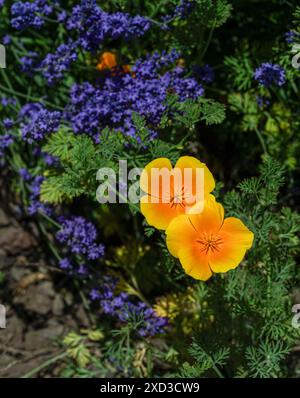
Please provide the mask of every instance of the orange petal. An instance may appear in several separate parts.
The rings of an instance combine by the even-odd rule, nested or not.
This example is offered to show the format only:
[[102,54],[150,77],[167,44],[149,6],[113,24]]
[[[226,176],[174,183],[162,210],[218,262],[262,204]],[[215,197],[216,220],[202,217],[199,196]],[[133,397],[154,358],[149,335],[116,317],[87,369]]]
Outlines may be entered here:
[[200,190],[203,189],[203,196],[213,191],[215,187],[215,182],[212,174],[204,163],[193,157],[189,156],[180,157],[176,163],[175,168],[180,168],[184,174],[184,169],[191,169],[192,171],[191,187],[187,187],[185,183],[185,190],[188,190],[194,196],[199,194],[199,187],[197,187],[196,170],[198,169],[202,169],[204,173],[204,186],[200,186]]
[[190,246],[180,250],[178,254],[180,262],[184,269],[186,273],[196,279],[205,281],[211,277],[212,273],[208,263],[208,257],[200,251],[198,246]]
[[105,52],[101,55],[100,62],[97,66],[97,69],[100,70],[111,69],[117,66],[116,55],[110,52]]
[[140,209],[142,213],[146,219],[149,225],[153,226],[158,229],[165,230],[168,226],[172,219],[178,215],[179,207],[175,208],[170,206],[170,203],[151,203],[151,196],[145,194],[140,201]]
[[[198,203],[193,207],[189,209],[189,215],[190,221],[193,225],[196,230],[200,233],[217,233],[222,226],[224,219],[224,209],[222,205],[216,201],[215,197],[210,194],[205,199],[204,203]],[[199,209],[199,211],[195,211],[195,209]]]
[[209,262],[211,269],[215,272],[227,272],[228,270],[236,268],[240,263],[244,257],[247,250],[252,246],[254,235],[243,223],[240,219],[230,217],[225,219],[222,227],[218,234],[218,235],[223,241],[220,246],[218,251],[211,253]]
[[197,232],[192,224],[188,215],[181,215],[174,218],[170,223],[166,231],[166,243],[169,251],[174,257],[178,257],[178,253],[181,249],[189,246],[195,244],[198,236]]
[[[141,174],[140,183],[140,188],[146,193],[151,194],[151,180],[152,182],[151,175],[151,171],[152,169],[156,169],[160,170],[162,169],[166,169],[170,171],[172,170],[172,165],[169,159],[165,158],[157,158],[146,165],[143,170]],[[163,179],[159,177],[159,192],[162,192],[162,185]]]

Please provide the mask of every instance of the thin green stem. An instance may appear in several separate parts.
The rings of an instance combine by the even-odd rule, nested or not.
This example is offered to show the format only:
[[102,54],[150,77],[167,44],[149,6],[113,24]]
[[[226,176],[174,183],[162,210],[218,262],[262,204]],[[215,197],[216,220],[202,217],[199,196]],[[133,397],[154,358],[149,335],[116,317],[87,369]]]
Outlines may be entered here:
[[268,255],[267,260],[266,268],[267,274],[267,304],[266,313],[267,319],[270,319],[270,312],[271,306],[270,304],[271,298],[272,278],[272,272],[271,268],[270,255]]
[[[53,254],[56,259],[60,261],[61,259],[61,257],[56,249],[51,243],[49,240],[50,239],[46,239],[47,244],[50,250]],[[38,222],[39,227],[41,231],[46,238],[48,238],[48,234],[42,222]],[[39,213],[42,214],[44,213]]]
[[74,279],[74,284],[77,290],[82,301],[84,307],[87,313],[88,318],[90,318],[91,323],[96,324],[96,320],[92,312],[88,301],[83,291],[82,290],[78,280],[76,279]]
[[264,154],[268,154],[268,153],[265,142],[261,133],[258,129],[259,128],[255,128],[255,131],[257,136],[259,140],[264,153]]
[[[14,91],[13,88],[13,87],[4,69],[0,69],[2,76],[4,80],[8,87],[8,89],[6,90]],[[21,106],[20,102],[18,98],[16,98],[17,104],[19,107],[20,109],[21,107]]]
[[14,44],[22,53],[23,54],[28,54],[28,50],[26,50],[26,49],[23,45],[21,41],[13,37],[12,36],[12,40]]
[[219,369],[215,364],[212,357],[201,347],[204,353],[209,357],[212,364],[212,368],[215,372],[220,378],[225,378],[225,377]]
[[225,378],[223,374],[221,372],[216,365],[213,365],[213,368],[215,372],[219,377],[220,378]]
[[14,90],[15,89],[9,89],[1,85],[0,84],[0,89],[5,91],[9,93],[18,97],[19,97],[31,100],[35,102],[41,102],[53,108],[61,110],[64,110],[64,108],[57,105],[51,103],[47,101],[37,97],[29,96],[26,94],[24,94]]
[[50,217],[44,213],[41,213],[42,216],[50,223],[56,227],[60,229],[61,227],[62,226]]
[[213,36],[213,34],[215,27],[215,22],[214,22],[209,33],[208,38],[206,42],[205,46],[200,56],[200,61],[202,60],[204,56],[207,51]]
[[55,356],[44,362],[44,363],[37,367],[33,369],[21,377],[22,378],[29,378],[31,377],[42,370],[46,368],[57,361],[66,357],[68,354],[67,352],[63,352],[58,355]]

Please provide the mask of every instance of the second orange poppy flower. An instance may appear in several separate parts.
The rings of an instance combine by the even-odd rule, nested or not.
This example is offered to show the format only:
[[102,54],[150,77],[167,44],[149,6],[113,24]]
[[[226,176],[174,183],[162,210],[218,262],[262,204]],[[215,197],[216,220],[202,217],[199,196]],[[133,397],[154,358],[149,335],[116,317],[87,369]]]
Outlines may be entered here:
[[[186,214],[195,209],[195,205],[199,204],[200,210],[207,196],[215,187],[215,182],[213,176],[205,164],[193,157],[189,156],[180,157],[173,168],[169,159],[165,158],[158,158],[149,163],[143,170],[140,181],[140,187],[145,193],[140,202],[140,208],[149,225],[156,227],[158,229],[165,230],[173,219],[181,214]],[[198,171],[202,171],[201,185],[199,188]],[[181,182],[178,183],[177,175],[182,177]],[[187,174],[190,178],[184,178]],[[189,173],[185,174],[188,169]],[[154,185],[154,177],[156,179]]]

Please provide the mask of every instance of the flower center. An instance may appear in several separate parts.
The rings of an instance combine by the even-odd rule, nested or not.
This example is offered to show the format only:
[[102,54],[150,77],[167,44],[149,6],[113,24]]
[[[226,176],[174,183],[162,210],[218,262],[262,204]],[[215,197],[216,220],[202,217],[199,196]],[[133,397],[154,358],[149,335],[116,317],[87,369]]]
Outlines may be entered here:
[[217,235],[212,234],[208,234],[204,233],[201,237],[201,238],[197,240],[197,243],[199,243],[201,247],[201,252],[205,252],[206,255],[207,253],[211,251],[212,253],[216,252],[220,250],[220,246],[223,242],[222,238]]
[[182,208],[184,208],[186,204],[185,201],[188,195],[185,195],[184,187],[181,187],[178,191],[173,194],[170,199],[170,206],[171,208],[179,206]]

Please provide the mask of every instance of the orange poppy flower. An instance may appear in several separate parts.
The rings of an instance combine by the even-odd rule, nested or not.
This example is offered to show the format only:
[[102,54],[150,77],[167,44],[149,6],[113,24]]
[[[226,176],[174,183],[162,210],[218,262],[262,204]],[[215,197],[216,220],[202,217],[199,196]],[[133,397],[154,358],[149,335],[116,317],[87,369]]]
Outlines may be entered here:
[[101,56],[100,61],[97,65],[96,68],[101,71],[107,70],[108,69],[112,69],[116,67],[117,65],[116,55],[110,52],[104,52]]
[[168,249],[173,256],[179,258],[180,262],[186,273],[196,279],[205,280],[209,279],[213,273],[223,273],[235,268],[238,266],[244,257],[247,250],[252,246],[254,235],[240,220],[234,217],[224,218],[224,210],[222,205],[216,202],[215,198],[210,194],[205,203],[204,208],[201,214],[191,214],[181,215],[172,220],[166,231],[167,238],[166,239]]
[[[141,189],[146,193],[140,200],[140,208],[148,223],[150,225],[162,230],[166,229],[173,218],[191,211],[195,211],[195,205],[199,205],[199,211],[201,211],[201,204],[203,205],[205,198],[215,187],[215,182],[213,177],[206,165],[193,157],[186,156],[179,158],[174,169],[169,159],[165,158],[158,158],[149,163],[144,169],[141,175],[140,182]],[[199,170],[202,177],[199,181]]]
[[[127,65],[118,66],[117,62],[117,58],[115,54],[110,52],[104,52],[101,56],[100,61],[97,65],[96,68],[100,71],[102,72],[108,70],[114,70],[118,72],[129,73],[130,73],[130,67],[131,66]],[[113,76],[116,73],[112,73]]]

